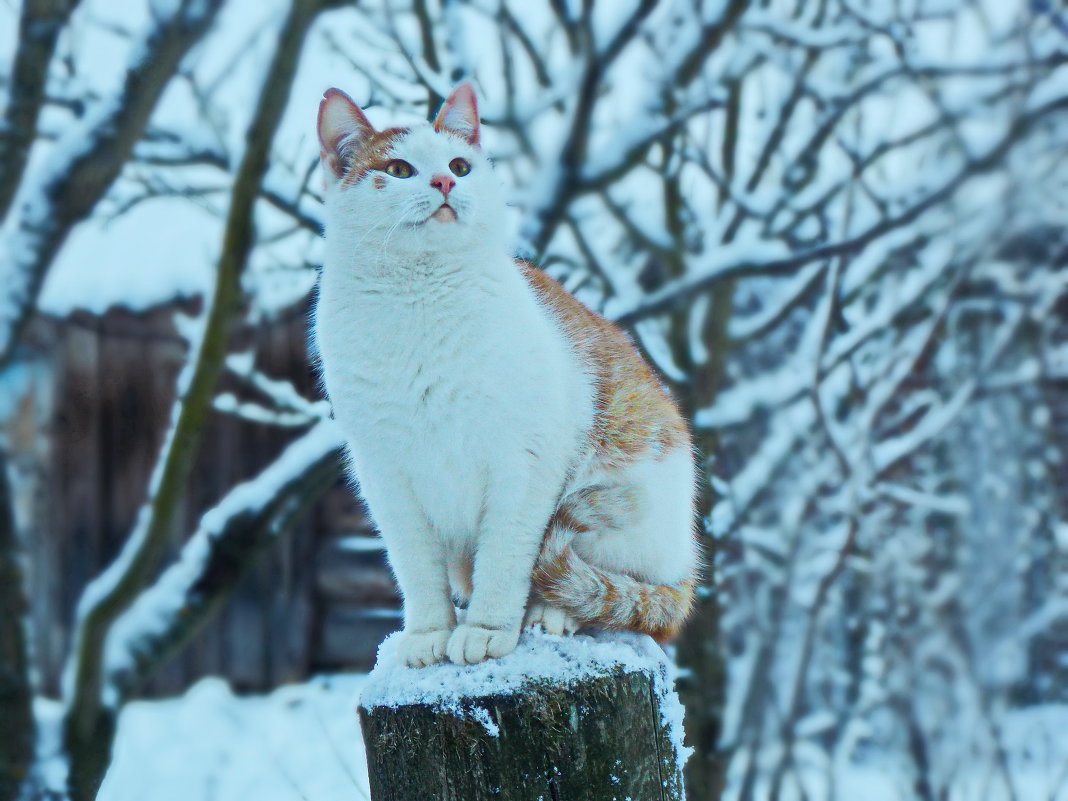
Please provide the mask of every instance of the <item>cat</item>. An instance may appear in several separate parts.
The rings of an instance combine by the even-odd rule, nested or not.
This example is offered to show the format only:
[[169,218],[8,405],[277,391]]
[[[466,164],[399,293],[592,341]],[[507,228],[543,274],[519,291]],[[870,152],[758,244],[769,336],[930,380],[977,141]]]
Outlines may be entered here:
[[[382,537],[405,604],[399,654],[409,667],[445,660],[468,665],[512,652],[524,626],[539,624],[551,634],[571,633],[586,625],[636,630],[664,640],[676,634],[691,606],[700,557],[694,527],[695,465],[689,430],[674,402],[623,332],[591,311],[531,263],[512,259],[501,188],[480,145],[480,124],[474,90],[464,82],[449,95],[432,125],[376,130],[354,102],[337,88],[326,92],[319,107],[318,130],[325,184],[325,254],[313,326],[323,382],[348,445],[352,471]],[[467,609],[458,626],[454,600]]]

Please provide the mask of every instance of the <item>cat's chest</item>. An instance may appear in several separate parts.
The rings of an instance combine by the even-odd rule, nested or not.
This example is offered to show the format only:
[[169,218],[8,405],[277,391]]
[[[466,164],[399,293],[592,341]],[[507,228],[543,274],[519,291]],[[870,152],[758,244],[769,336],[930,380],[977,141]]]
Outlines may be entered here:
[[434,408],[446,400],[461,401],[476,384],[500,367],[501,352],[490,345],[490,340],[500,336],[485,319],[471,313],[443,310],[434,315],[402,306],[355,311],[333,308],[324,301],[317,317],[316,331],[327,389],[331,395],[355,395],[369,403],[380,402],[403,405],[410,410]]
[[503,423],[529,402],[530,397],[559,371],[553,364],[560,355],[530,309],[496,300],[496,307],[484,297],[470,303],[402,304],[357,307],[339,303],[328,295],[322,297],[315,325],[325,384],[340,421],[360,428],[379,427],[396,428],[425,442],[429,438],[441,438],[451,442],[462,441],[466,428],[477,430]]
[[536,471],[543,481],[558,482],[570,463],[591,415],[587,379],[560,332],[534,300],[517,291],[516,297],[500,299],[485,291],[470,298],[468,304],[442,304],[436,309],[421,309],[416,305],[357,307],[327,292],[321,293],[315,324],[324,381],[336,418],[348,440],[355,472],[390,484],[403,483],[442,530],[470,530],[476,523],[491,476],[518,476]]

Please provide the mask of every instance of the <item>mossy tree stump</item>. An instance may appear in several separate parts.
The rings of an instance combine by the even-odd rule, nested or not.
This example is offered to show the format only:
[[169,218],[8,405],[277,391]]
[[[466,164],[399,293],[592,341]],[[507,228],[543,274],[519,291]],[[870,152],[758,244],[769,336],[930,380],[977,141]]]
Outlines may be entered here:
[[[679,703],[657,668],[594,662],[585,675],[562,677],[535,675],[504,689],[496,687],[492,667],[435,666],[423,671],[472,671],[465,689],[439,691],[412,701],[413,696],[362,698],[359,713],[366,751],[372,801],[662,801],[683,801],[683,791],[679,739],[671,722],[674,711],[662,708]],[[480,669],[487,674],[485,694],[470,694]],[[444,676],[439,687],[450,688],[451,680]]]

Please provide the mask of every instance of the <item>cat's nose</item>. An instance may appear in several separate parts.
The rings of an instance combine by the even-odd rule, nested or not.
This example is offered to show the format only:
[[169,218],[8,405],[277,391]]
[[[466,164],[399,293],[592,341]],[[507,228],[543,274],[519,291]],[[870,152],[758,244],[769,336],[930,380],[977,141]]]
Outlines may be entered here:
[[436,174],[431,177],[430,182],[431,187],[438,189],[447,198],[450,191],[455,185],[455,179],[450,176],[443,174]]

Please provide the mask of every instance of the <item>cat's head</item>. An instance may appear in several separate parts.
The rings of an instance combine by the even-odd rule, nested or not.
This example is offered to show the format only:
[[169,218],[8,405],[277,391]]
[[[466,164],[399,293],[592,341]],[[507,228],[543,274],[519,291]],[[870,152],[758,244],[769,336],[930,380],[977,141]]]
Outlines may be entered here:
[[502,229],[502,201],[499,186],[480,147],[480,126],[474,90],[466,82],[449,94],[433,124],[376,130],[356,104],[340,90],[329,89],[320,104],[318,121],[321,161],[327,186],[328,236],[355,236],[359,248],[373,248],[379,253],[433,251],[474,245]]

